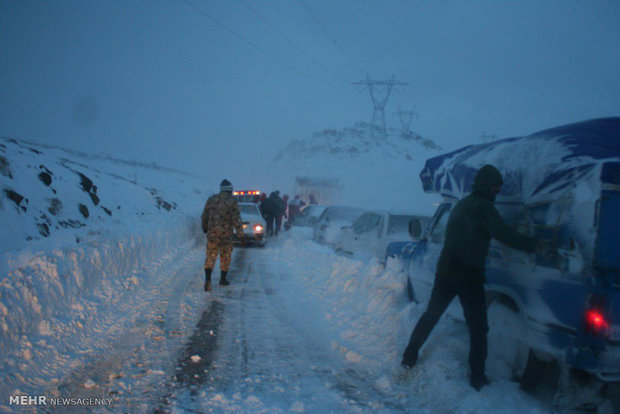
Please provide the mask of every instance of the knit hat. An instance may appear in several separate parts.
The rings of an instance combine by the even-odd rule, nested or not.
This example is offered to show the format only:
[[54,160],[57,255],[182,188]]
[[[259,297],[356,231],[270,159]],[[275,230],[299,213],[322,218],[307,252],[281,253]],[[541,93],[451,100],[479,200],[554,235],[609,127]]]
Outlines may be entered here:
[[226,179],[225,179],[221,182],[220,187],[220,191],[225,192],[231,192],[233,191],[233,187],[231,183]]

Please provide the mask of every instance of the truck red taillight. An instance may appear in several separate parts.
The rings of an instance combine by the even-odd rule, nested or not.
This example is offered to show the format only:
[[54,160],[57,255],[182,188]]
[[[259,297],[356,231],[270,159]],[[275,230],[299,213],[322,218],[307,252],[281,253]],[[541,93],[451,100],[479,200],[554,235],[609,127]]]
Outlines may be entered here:
[[594,309],[591,309],[586,312],[585,319],[587,325],[590,329],[596,333],[606,332],[609,328],[609,324],[602,313],[598,310]]

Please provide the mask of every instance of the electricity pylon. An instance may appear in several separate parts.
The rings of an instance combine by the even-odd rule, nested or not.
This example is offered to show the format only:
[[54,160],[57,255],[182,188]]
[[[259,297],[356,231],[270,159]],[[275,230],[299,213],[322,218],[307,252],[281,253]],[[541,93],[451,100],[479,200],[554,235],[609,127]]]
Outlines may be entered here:
[[393,87],[396,86],[407,86],[407,83],[395,80],[393,75],[390,80],[373,80],[368,77],[364,80],[352,83],[354,85],[363,85],[368,88],[374,107],[372,122],[373,127],[372,132],[373,138],[375,135],[375,130],[379,131],[382,137],[386,137],[386,126],[384,109]]
[[413,119],[418,118],[418,114],[413,110],[402,110],[398,104],[398,111],[394,114],[398,114],[401,125],[401,136],[406,137],[411,133],[410,127]]

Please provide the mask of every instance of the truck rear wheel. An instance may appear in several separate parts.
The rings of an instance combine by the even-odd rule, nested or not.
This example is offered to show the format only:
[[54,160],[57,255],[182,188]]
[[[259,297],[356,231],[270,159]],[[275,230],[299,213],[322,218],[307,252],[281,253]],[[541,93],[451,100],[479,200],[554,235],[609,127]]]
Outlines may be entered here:
[[489,353],[487,361],[488,369],[495,377],[504,378],[509,378],[520,383],[522,389],[529,391],[536,387],[546,363],[536,356],[535,352],[527,345],[527,326],[524,317],[509,300],[500,297],[495,299],[489,304],[487,313],[489,325],[488,343]]

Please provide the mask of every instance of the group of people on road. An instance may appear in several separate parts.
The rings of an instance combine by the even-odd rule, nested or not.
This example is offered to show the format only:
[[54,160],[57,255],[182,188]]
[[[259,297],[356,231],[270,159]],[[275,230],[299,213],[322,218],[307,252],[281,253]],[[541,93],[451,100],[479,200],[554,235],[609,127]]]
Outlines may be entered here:
[[266,222],[266,228],[267,236],[271,237],[278,234],[281,229],[282,219],[286,216],[286,212],[288,205],[288,194],[281,198],[279,191],[275,190],[270,195],[259,202],[259,208],[263,217]]
[[[429,303],[412,332],[407,346],[402,357],[401,364],[405,369],[411,369],[416,365],[421,348],[444,312],[455,296],[459,298],[469,330],[470,342],[469,361],[471,386],[478,391],[489,382],[485,374],[485,363],[487,355],[487,306],[484,287],[485,279],[485,263],[488,253],[491,239],[495,239],[511,247],[528,252],[535,252],[548,258],[556,256],[557,252],[551,243],[520,234],[505,223],[494,206],[494,201],[503,184],[501,173],[493,165],[485,165],[476,173],[472,193],[458,202],[453,209],[448,219],[443,247],[437,264],[436,275]],[[207,257],[205,263],[205,290],[211,290],[211,272],[219,251],[222,271],[220,285],[228,285],[226,277],[230,262],[233,228],[237,229],[238,235],[243,235],[243,228],[237,204],[232,197],[232,185],[225,179],[220,186],[221,192],[209,198],[202,214],[203,231],[207,234]],[[287,206],[289,223],[304,204],[297,195],[289,204],[287,196],[280,198],[278,190],[258,202],[267,223],[268,235],[278,234],[283,217],[287,218]]]
[[277,189],[267,197],[265,193],[262,194],[258,201],[259,206],[261,213],[267,224],[266,230],[269,237],[278,235],[282,228],[283,220],[286,219],[284,225],[285,231],[290,228],[295,217],[299,215],[302,207],[307,204],[301,200],[300,195],[296,195],[294,199],[289,202],[289,196],[285,194],[284,196],[280,197],[280,193]]

